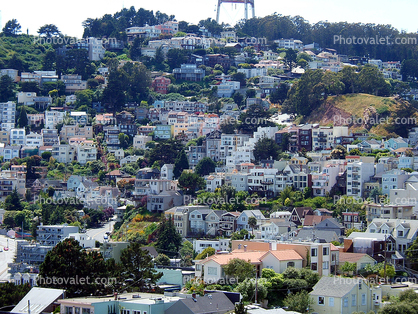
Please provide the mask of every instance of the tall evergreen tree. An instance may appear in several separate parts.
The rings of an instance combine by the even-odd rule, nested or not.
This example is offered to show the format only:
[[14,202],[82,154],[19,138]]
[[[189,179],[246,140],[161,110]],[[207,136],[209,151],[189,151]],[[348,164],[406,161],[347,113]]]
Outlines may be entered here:
[[19,128],[25,128],[28,124],[27,112],[26,111],[25,106],[22,106],[20,112],[18,119],[18,124]]
[[5,210],[8,211],[19,211],[23,210],[23,205],[21,204],[20,197],[16,188],[15,188],[10,195],[7,196],[5,200]]
[[189,164],[187,156],[184,150],[184,149],[180,151],[176,158],[174,165],[173,173],[175,178],[179,178],[184,169],[189,169]]
[[157,231],[158,239],[156,245],[157,250],[161,253],[163,253],[171,257],[177,256],[179,249],[181,245],[182,239],[181,235],[177,232],[172,220],[173,219],[166,219],[164,216],[158,227]]

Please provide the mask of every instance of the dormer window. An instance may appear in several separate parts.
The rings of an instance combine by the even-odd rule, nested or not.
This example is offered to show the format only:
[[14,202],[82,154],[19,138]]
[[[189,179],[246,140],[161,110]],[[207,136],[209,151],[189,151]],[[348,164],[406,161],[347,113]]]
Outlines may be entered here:
[[404,232],[402,230],[398,230],[398,237],[403,237],[404,236]]

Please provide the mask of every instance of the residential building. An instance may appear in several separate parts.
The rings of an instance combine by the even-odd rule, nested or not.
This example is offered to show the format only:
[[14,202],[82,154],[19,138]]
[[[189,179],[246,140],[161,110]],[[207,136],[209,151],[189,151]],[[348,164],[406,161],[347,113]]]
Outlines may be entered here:
[[54,128],[50,128],[52,129],[42,129],[41,132],[43,144],[45,146],[51,147],[54,145],[59,145],[60,143],[58,134],[58,130]]
[[371,203],[366,205],[366,216],[367,222],[370,222],[376,218],[389,219],[412,219],[416,217],[416,215],[413,210],[414,206],[409,204],[403,205],[389,204]]
[[81,164],[85,164],[89,161],[96,161],[97,159],[97,150],[96,146],[88,144],[79,144],[81,145],[77,145],[77,161]]
[[221,239],[223,238],[216,240],[193,240],[193,250],[198,254],[202,253],[206,248],[210,247],[214,248],[216,252],[223,251],[229,251],[230,249],[229,245],[231,240],[229,239]]
[[[359,198],[363,196],[365,182],[369,181],[374,174],[374,163],[360,162],[355,162],[357,161],[351,162],[347,162],[347,195]],[[349,157],[347,155],[346,159]]]
[[168,86],[171,84],[171,80],[168,78],[160,76],[159,76],[153,79],[152,86],[155,92],[158,93],[163,94],[167,94],[168,90]]
[[133,147],[136,149],[146,149],[146,143],[147,143],[153,140],[151,136],[143,135],[135,135],[133,139]]
[[16,114],[16,103],[11,101],[6,102],[0,103],[0,114],[1,130],[8,131],[9,131],[13,128],[15,128]]
[[345,262],[351,263],[355,263],[356,265],[356,274],[360,271],[365,269],[368,265],[372,266],[376,264],[376,260],[375,260],[370,256],[365,253],[356,253],[340,252],[339,255],[340,266],[344,265]]
[[382,193],[385,195],[389,195],[391,190],[398,189],[400,189],[404,187],[404,183],[408,180],[409,176],[410,175],[403,170],[396,169],[393,169],[382,174]]
[[282,39],[274,40],[274,41],[278,46],[278,48],[290,49],[297,50],[302,50],[304,46],[303,47],[303,42],[299,40],[291,38],[292,39],[288,39],[280,38]]
[[125,249],[129,246],[130,242],[116,242],[108,241],[110,242],[105,242],[101,245],[100,250],[101,253],[104,259],[107,260],[113,258],[118,264],[120,261],[121,253],[123,249]]
[[45,128],[48,129],[53,129],[55,128],[57,124],[65,122],[64,121],[64,120],[66,113],[62,111],[52,110],[54,111],[45,111]]
[[408,146],[408,145],[407,141],[400,137],[396,138],[391,138],[388,140],[384,142],[384,147],[385,149],[394,150],[401,148],[407,148]]
[[238,69],[238,72],[243,73],[245,74],[246,78],[247,79],[258,76],[266,76],[267,74],[267,68],[254,68],[246,69],[240,68],[242,69]]
[[54,247],[60,242],[69,236],[70,233],[78,233],[79,230],[78,226],[58,225],[42,225],[42,224],[38,226],[37,235],[37,241],[42,245],[49,245]]
[[115,115],[116,116],[117,124],[119,128],[120,132],[128,135],[132,137],[136,135],[137,133],[137,127],[135,123],[135,116],[127,111],[123,111]]
[[174,129],[172,125],[156,125],[154,132],[154,138],[159,139],[168,139],[172,138],[174,133]]
[[[206,294],[203,296],[196,296],[196,298],[182,298],[168,308],[163,314],[175,314],[179,313],[190,314],[201,314],[205,313],[220,314],[229,313],[235,309],[235,305],[224,293],[220,292],[216,292],[214,293]],[[217,304],[215,309],[214,304]]]
[[15,82],[18,82],[18,73],[19,71],[15,69],[1,69],[0,72],[0,77],[7,75],[8,76]]
[[65,85],[66,90],[65,88],[66,93],[74,93],[77,91],[85,90],[87,87],[87,81],[82,80],[82,76],[77,74],[68,74],[66,75],[62,75],[61,78]]
[[75,158],[75,148],[69,144],[59,145],[56,144],[52,146],[52,156],[58,163],[62,163],[67,164],[72,162]]
[[26,132],[24,128],[20,128],[18,129],[12,128],[10,131],[10,145],[25,145],[25,140]]
[[26,139],[25,144],[26,146],[35,147],[39,147],[43,146],[43,139],[42,135],[38,133],[30,132],[30,134],[26,135]]
[[69,142],[70,138],[79,137],[88,139],[92,139],[93,137],[93,127],[91,126],[86,125],[82,127],[77,123],[78,124],[66,125],[62,127],[59,135],[61,140],[68,142]]
[[309,293],[313,301],[311,308],[315,313],[337,314],[349,314],[355,312],[362,312],[367,313],[371,311],[376,312],[380,307],[382,296],[381,288],[378,286],[370,288],[366,282],[362,279],[351,280],[349,281],[341,277],[322,277],[313,288],[313,291]]
[[350,212],[346,211],[348,212],[343,212],[341,213],[343,218],[342,221],[343,226],[347,229],[355,228],[359,230],[363,230],[363,222],[361,222],[359,213],[357,212]]
[[176,80],[197,81],[202,81],[205,75],[205,70],[202,69],[197,67],[196,64],[183,64],[182,63],[181,68],[177,68],[173,69],[173,73]]
[[115,125],[116,126],[105,126],[103,129],[107,146],[113,149],[118,149],[120,144],[119,139],[120,130],[119,126]]
[[[9,144],[10,136],[10,132],[6,130],[0,130],[0,143],[4,145],[9,145],[10,143]],[[4,147],[2,147],[1,149],[1,153],[3,151]]]

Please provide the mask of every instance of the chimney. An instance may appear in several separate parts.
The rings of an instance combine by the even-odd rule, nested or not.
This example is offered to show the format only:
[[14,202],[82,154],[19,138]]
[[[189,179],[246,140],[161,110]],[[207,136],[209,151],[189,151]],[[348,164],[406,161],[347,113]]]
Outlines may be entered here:
[[244,245],[244,252],[247,252],[247,245]]

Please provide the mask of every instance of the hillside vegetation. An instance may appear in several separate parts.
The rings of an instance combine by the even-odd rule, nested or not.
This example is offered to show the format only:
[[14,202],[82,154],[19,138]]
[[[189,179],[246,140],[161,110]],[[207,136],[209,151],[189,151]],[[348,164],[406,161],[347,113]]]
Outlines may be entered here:
[[306,117],[305,122],[310,123],[317,123],[323,125],[331,125],[335,126],[348,125],[351,131],[356,132],[366,130],[378,136],[405,136],[405,131],[418,117],[414,109],[409,102],[393,97],[383,97],[366,94],[347,94],[338,96],[329,96],[319,108]]

